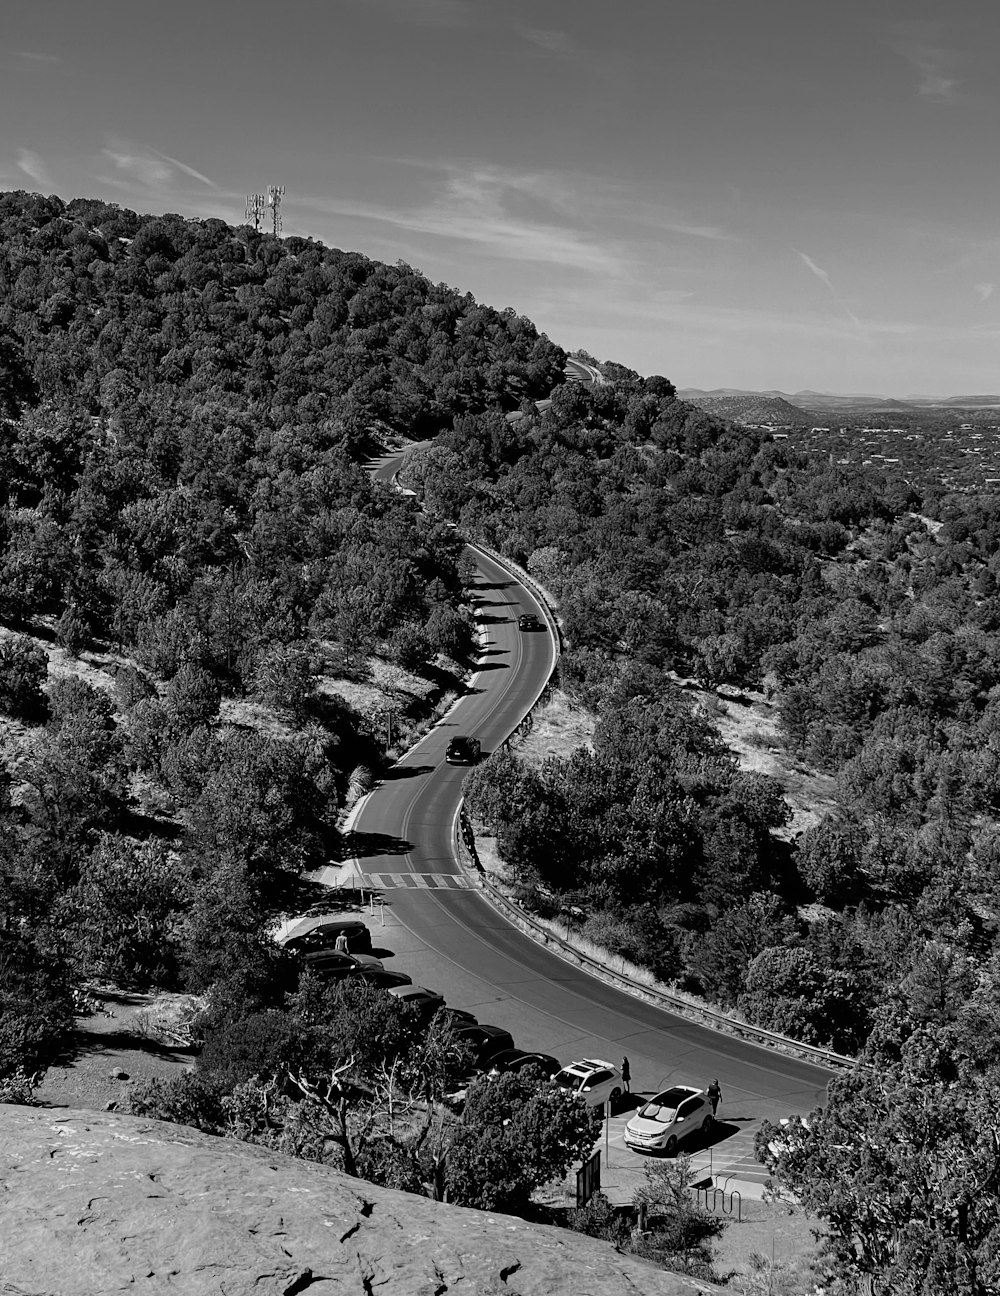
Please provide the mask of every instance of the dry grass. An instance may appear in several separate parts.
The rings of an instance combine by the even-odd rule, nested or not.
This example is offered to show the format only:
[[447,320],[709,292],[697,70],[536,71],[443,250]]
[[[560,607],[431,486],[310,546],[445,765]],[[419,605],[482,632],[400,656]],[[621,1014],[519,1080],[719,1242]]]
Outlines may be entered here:
[[516,739],[513,745],[520,756],[531,764],[541,764],[547,757],[568,758],[578,747],[590,746],[597,718],[577,705],[562,690],[554,689],[549,701],[534,710],[530,732]]
[[728,748],[737,756],[741,769],[770,775],[780,783],[792,812],[792,820],[777,835],[790,839],[805,829],[816,824],[835,807],[835,778],[802,767],[782,749],[777,708],[762,692],[721,688],[715,693],[699,688],[690,681],[679,681],[686,693],[707,716]]

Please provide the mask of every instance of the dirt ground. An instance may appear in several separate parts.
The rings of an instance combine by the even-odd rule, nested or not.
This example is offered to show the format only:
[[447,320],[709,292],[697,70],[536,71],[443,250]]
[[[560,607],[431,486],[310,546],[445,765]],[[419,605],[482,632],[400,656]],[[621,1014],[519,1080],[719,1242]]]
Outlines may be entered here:
[[151,1038],[144,1028],[140,1012],[153,1002],[155,996],[129,993],[107,988],[91,992],[96,1005],[93,1011],[77,1017],[74,1033],[68,1042],[64,1058],[49,1068],[35,1094],[36,1100],[49,1106],[93,1110],[104,1110],[123,1101],[129,1082],[154,1078],[169,1079],[194,1066],[194,1052]]

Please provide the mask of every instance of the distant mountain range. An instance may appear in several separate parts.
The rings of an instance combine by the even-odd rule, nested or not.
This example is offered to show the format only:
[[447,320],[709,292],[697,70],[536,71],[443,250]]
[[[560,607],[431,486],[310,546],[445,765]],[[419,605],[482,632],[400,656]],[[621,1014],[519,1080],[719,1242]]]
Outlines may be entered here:
[[[779,401],[785,403],[799,416],[808,411],[852,409],[856,410],[885,411],[926,408],[978,408],[1000,406],[1000,394],[957,395],[945,398],[916,395],[894,398],[876,394],[843,394],[802,390],[791,394],[776,390],[753,391],[729,388],[706,390],[692,388],[679,390],[678,395],[681,399],[726,417],[737,418],[734,414],[726,414],[724,409],[711,407],[708,402],[739,400]],[[754,420],[776,422],[777,418]]]

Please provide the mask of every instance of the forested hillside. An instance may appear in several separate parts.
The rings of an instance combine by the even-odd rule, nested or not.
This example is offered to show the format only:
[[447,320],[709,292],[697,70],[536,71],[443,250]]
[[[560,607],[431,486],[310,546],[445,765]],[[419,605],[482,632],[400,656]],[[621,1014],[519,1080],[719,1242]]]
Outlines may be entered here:
[[[309,869],[337,852],[337,813],[353,767],[381,760],[381,742],[323,687],[327,677],[364,674],[372,654],[433,677],[441,666],[459,670],[471,642],[471,621],[459,569],[461,540],[396,493],[373,484],[358,464],[365,447],[395,433],[430,434],[470,411],[515,407],[559,384],[564,354],[513,311],[496,312],[401,265],[391,267],[303,239],[281,240],[215,221],[144,217],[105,203],[14,193],[0,196],[0,709],[5,714],[0,890],[3,985],[0,1072],[43,1066],[58,1045],[69,1014],[71,988],[92,975],[127,984],[204,990],[226,980],[244,985],[250,1003],[280,1001],[287,980],[263,931]],[[46,648],[97,655],[97,669],[51,679]],[[269,725],[222,723],[222,700],[250,703]]]

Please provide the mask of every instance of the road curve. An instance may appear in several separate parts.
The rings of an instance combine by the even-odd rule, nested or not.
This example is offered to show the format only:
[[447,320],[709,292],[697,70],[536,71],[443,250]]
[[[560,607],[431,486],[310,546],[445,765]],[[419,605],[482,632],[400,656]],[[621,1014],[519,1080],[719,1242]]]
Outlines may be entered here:
[[[540,946],[499,915],[477,890],[470,889],[453,856],[452,841],[465,769],[444,764],[445,747],[454,734],[474,734],[487,754],[506,737],[537,696],[550,674],[554,651],[548,632],[519,633],[516,618],[523,610],[544,617],[536,597],[497,563],[472,549],[478,565],[477,612],[487,636],[480,665],[467,694],[404,758],[367,799],[354,820],[359,863],[384,899],[387,924],[384,935],[396,958],[390,964],[408,972],[414,981],[440,990],[452,1006],[473,1010],[480,1020],[509,1028],[519,1046],[542,1049],[565,1060],[593,1055],[617,1062],[627,1053],[636,1090],[651,1090],[676,1082],[703,1085],[717,1076],[724,1090],[726,1115],[749,1131],[760,1119],[807,1111],[823,1100],[831,1071],[697,1024],[639,1000],[595,978]],[[398,467],[399,457],[381,462],[376,475],[385,479]]]

